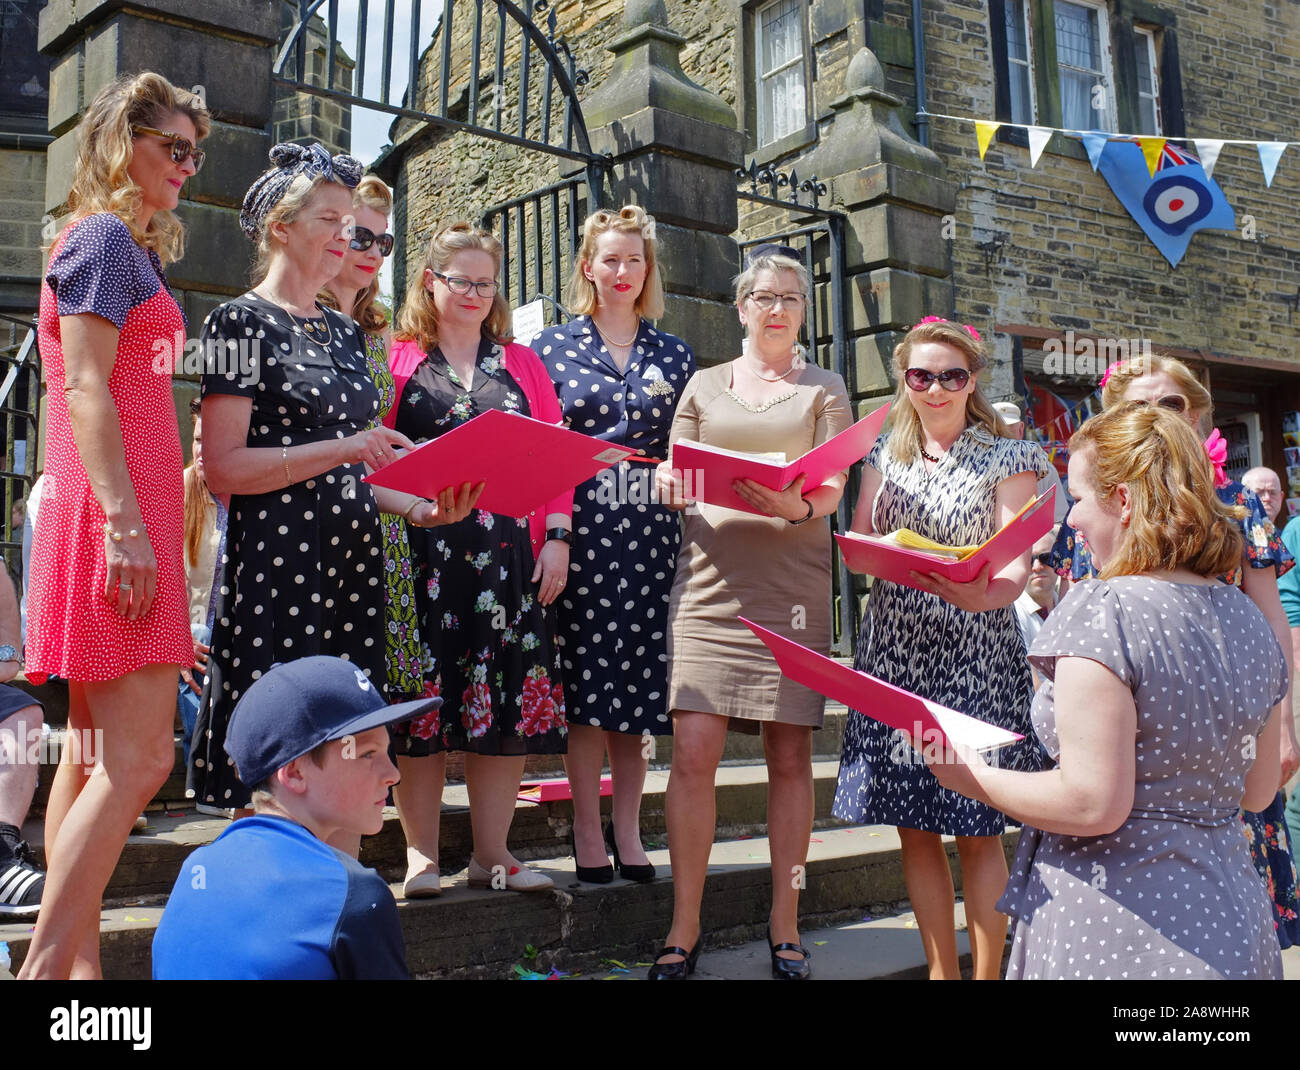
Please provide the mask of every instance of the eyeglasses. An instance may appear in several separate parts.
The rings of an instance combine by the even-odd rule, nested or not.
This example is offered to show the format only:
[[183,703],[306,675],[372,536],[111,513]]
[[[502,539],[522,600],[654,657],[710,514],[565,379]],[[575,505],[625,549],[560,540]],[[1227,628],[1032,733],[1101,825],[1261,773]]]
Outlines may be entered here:
[[[1187,408],[1187,401],[1182,395],[1172,394],[1160,397],[1155,402],[1156,406],[1176,414],[1183,414]],[[1144,399],[1135,399],[1138,404],[1146,405],[1151,403]]]
[[497,281],[475,282],[467,278],[451,277],[433,270],[432,275],[444,282],[448,289],[455,295],[467,295],[472,289],[478,296],[489,297],[494,296],[498,288]]
[[952,368],[936,374],[920,368],[908,368],[905,373],[905,381],[910,388],[918,392],[923,392],[929,389],[931,383],[938,381],[943,389],[950,392],[956,392],[965,388],[970,380],[970,372],[963,368]]
[[370,248],[372,244],[377,244],[380,254],[384,257],[389,256],[393,249],[395,238],[391,233],[376,234],[367,228],[359,226],[354,226],[348,248],[358,251],[364,251]]
[[1033,559],[1036,564],[1043,566],[1051,566],[1052,562],[1052,553],[1051,551],[1035,555]]
[[801,309],[806,301],[802,293],[777,294],[762,290],[750,292],[747,297],[751,300],[763,311],[768,311],[775,307],[778,302],[784,307],[792,309]]
[[168,132],[145,126],[132,126],[133,135],[146,134],[162,138],[170,142],[170,153],[172,161],[179,166],[183,165],[187,159],[193,159],[195,169],[195,173],[201,170],[207,154],[202,150],[195,148],[188,139],[174,132]]

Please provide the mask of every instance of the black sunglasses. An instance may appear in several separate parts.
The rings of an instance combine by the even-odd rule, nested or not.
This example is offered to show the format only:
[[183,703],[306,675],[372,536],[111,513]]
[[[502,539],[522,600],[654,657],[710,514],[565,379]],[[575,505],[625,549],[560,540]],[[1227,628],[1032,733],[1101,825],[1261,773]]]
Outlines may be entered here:
[[1052,563],[1052,553],[1051,551],[1035,555],[1033,560],[1038,564],[1044,566],[1050,566]]
[[354,226],[349,244],[350,249],[358,251],[369,249],[372,244],[377,244],[379,251],[383,257],[389,256],[393,249],[395,238],[391,233],[384,233],[377,235],[367,228],[359,226]]
[[[1187,400],[1180,395],[1172,394],[1160,397],[1155,401],[1155,405],[1170,412],[1180,414],[1184,413],[1187,408]],[[1137,400],[1138,404],[1146,405],[1151,403],[1145,400]]]
[[952,368],[936,374],[920,368],[908,368],[905,373],[905,381],[910,388],[918,392],[926,391],[937,380],[945,391],[954,392],[964,389],[970,380],[970,372],[963,368]]
[[187,159],[193,158],[196,173],[201,170],[206,156],[205,152],[194,147],[188,139],[174,132],[169,132],[146,126],[132,126],[132,134],[146,134],[158,137],[170,141],[170,153],[172,162],[181,167]]

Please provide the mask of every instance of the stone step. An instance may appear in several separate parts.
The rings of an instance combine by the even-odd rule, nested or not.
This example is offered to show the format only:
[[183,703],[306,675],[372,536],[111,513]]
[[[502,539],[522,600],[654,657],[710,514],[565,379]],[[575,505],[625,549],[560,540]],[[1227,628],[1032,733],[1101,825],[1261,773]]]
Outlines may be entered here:
[[[107,902],[168,894],[189,852],[215,839],[230,824],[225,818],[202,815],[188,808],[150,812],[148,829],[129,836],[105,893]],[[766,825],[767,783],[764,765],[733,765],[720,767],[717,780],[717,835],[725,840],[764,834]],[[522,860],[552,859],[569,855],[573,804],[569,800],[541,803],[517,801],[509,842],[514,855]],[[456,872],[467,866],[472,847],[467,791],[463,785],[446,786],[441,823],[440,863],[443,874]],[[406,842],[395,809],[387,808],[383,831],[362,841],[361,861],[392,882],[404,878]],[[647,845],[666,842],[664,803],[669,772],[654,769],[648,772],[642,806],[642,829]],[[837,762],[814,762],[815,814],[829,815],[834,794]],[[42,820],[30,819],[22,831],[40,862],[44,864],[44,828]],[[817,821],[818,827],[838,827],[841,823],[825,815]],[[603,812],[608,813],[609,799],[603,799]]]
[[[50,737],[40,748],[41,771],[31,810],[34,815],[43,814],[63,743],[65,729],[50,722],[47,709],[46,723],[51,725]],[[813,733],[813,751],[815,759],[838,760],[848,712],[842,705],[828,703],[824,728]],[[178,736],[175,746],[175,762],[172,772],[147,809],[152,812],[183,809],[194,804],[186,798],[183,749]],[[729,731],[723,757],[723,764],[763,762],[764,758],[761,736]],[[524,777],[526,781],[565,775],[564,755],[533,755],[526,759]],[[667,770],[671,765],[672,736],[654,737],[650,766],[651,770]],[[447,779],[449,784],[463,783],[463,755],[454,753],[448,756]],[[67,686],[60,684],[53,684],[46,687]]]
[[[603,886],[581,884],[574,879],[572,858],[551,859],[536,866],[557,881],[554,890],[524,894],[468,888],[464,871],[444,879],[445,894],[435,900],[398,901],[409,966],[416,977],[505,979],[516,975],[515,965],[545,973],[551,968],[607,975],[609,960],[617,960],[634,976],[662,944],[671,919],[673,891],[666,848],[648,852],[663,876],[649,885],[619,881]],[[896,914],[906,896],[897,835],[891,827],[818,829],[812,837],[801,901],[802,927],[807,930],[846,921],[861,923]],[[711,855],[703,909],[706,951],[739,945],[764,937],[770,905],[769,846],[764,836],[716,841]],[[116,906],[102,912],[102,953],[105,978],[140,979],[149,977],[149,948],[163,905],[157,898]],[[863,962],[861,977],[914,976],[923,959],[917,933],[913,961],[900,966],[897,954]],[[9,942],[15,966],[21,963],[30,940],[30,923],[0,924],[0,939]],[[961,888],[954,841],[946,841],[957,889]],[[1005,851],[1012,853],[1019,832],[1008,832],[1004,838]]]

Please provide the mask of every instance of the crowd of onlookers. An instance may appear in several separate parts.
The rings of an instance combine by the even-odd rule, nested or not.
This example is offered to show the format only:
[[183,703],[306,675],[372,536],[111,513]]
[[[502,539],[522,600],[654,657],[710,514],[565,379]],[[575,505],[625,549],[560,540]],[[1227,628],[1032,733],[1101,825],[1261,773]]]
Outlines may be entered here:
[[[848,477],[776,489],[745,479],[730,487],[745,510],[712,504],[672,462],[676,441],[797,458],[854,423],[844,380],[806,360],[798,341],[811,281],[793,248],[753,248],[735,282],[742,353],[699,369],[688,343],[653,326],[664,310],[653,218],[638,206],[596,211],[583,223],[565,301],[572,318],[522,345],[511,338],[499,241],[465,221],[429,234],[402,307],[391,315],[378,298],[378,269],[393,247],[391,191],[354,159],[314,145],[278,144],[245,198],[239,224],[253,247],[253,286],[202,323],[202,397],[191,405],[192,463],[184,468],[170,372],[156,357],[189,329],[164,275],[183,250],[178,194],[202,163],[211,118],[200,99],[147,72],[103,89],[82,118],[68,223],[51,246],[38,326],[49,391],[46,461],[27,581],[27,678],[69,681],[69,734],[95,732],[97,754],[64,753],[47,803],[44,876],[18,838],[35,783],[0,767],[0,911],[40,914],[23,977],[98,977],[99,902],[125,838],[174,764],[174,725],[182,725],[189,788],[200,811],[236,819],[184,867],[154,939],[155,977],[405,977],[394,896],[357,858],[361,837],[378,831],[390,790],[408,846],[403,898],[441,895],[439,815],[449,752],[463,754],[473,840],[467,884],[499,891],[545,892],[554,880],[511,853],[510,824],[528,755],[564,754],[572,796],[575,879],[654,881],[639,829],[650,736],[675,735],[666,806],[674,916],[650,978],[689,977],[702,950],[701,908],[715,826],[714,780],[730,730],[763,736],[773,896],[768,934],[773,978],[809,978],[812,954],[799,937],[799,897],[814,818],[812,734],[824,721],[824,697],[785,678],[750,622],[825,654],[830,648],[831,529]],[[989,351],[975,327],[927,316],[896,345],[891,422],[866,456],[851,527],[866,536],[906,529],[950,546],[977,547],[1044,493],[1057,494],[1056,528],[1005,565],[959,584],[934,571],[872,586],[855,646],[855,668],[1016,734],[992,754],[952,747],[900,762],[900,735],[864,710],[850,713],[832,813],[845,821],[897,827],[907,888],[932,977],[958,977],[953,885],[942,837],[956,836],[975,977],[997,978],[1014,920],[1009,977],[1280,976],[1279,950],[1300,934],[1282,787],[1300,763],[1290,712],[1291,625],[1300,627],[1300,582],[1272,523],[1281,489],[1230,482],[1205,449],[1210,395],[1181,363],[1160,357],[1114,365],[1102,386],[1104,409],[1071,438],[1068,491],[1010,403],[991,404],[979,386]],[[566,427],[636,453],[518,519],[476,507],[485,486],[430,477],[428,497],[366,481],[400,456],[492,409]],[[18,671],[18,605],[0,584],[0,680]],[[0,687],[0,719],[20,736],[40,727],[40,709],[18,691]],[[1000,839],[1009,820],[1025,826],[1010,870]],[[1113,938],[1093,946],[1087,927],[1104,915]],[[613,792],[607,824],[600,804],[606,762]],[[654,479],[653,495],[617,490]],[[1178,894],[1143,899],[1156,882]]]

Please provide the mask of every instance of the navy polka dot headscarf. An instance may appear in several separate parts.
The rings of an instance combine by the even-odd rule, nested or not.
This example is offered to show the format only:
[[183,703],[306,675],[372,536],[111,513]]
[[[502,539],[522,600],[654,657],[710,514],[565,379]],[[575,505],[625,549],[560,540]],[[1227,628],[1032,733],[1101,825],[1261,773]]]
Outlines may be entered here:
[[250,239],[257,240],[267,215],[282,198],[295,178],[301,173],[312,179],[323,178],[336,180],[349,188],[356,188],[363,174],[363,164],[353,156],[342,154],[331,156],[321,143],[306,145],[292,143],[279,143],[270,150],[269,157],[273,166],[257,178],[246,194],[240,214],[240,227]]

